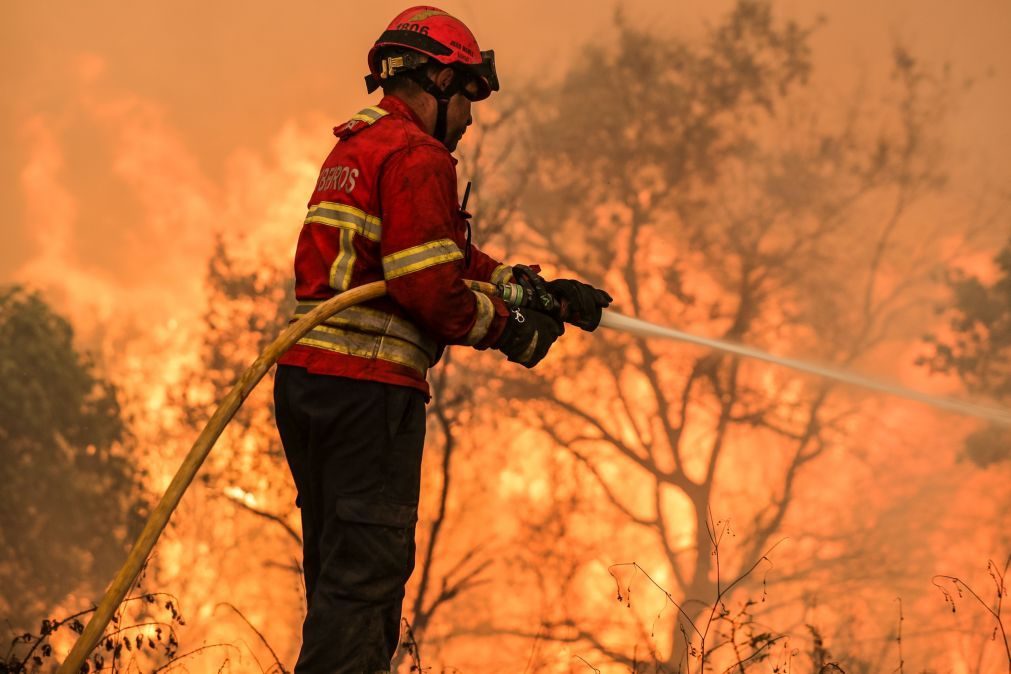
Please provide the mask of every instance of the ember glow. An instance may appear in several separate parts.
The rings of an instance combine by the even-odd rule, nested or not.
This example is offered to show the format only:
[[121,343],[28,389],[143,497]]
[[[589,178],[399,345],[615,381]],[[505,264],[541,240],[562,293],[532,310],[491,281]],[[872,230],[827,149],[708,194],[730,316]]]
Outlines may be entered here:
[[[626,672],[668,659],[700,636],[677,624],[682,609],[703,629],[714,594],[761,561],[723,600],[705,646],[731,639],[765,648],[753,671],[817,672],[818,656],[851,672],[895,671],[903,657],[907,671],[1004,672],[1008,667],[993,617],[955,586],[931,584],[937,574],[957,576],[991,602],[994,572],[1011,553],[1011,481],[1007,462],[982,468],[963,458],[964,440],[980,425],[905,401],[848,390],[838,391],[761,363],[708,359],[699,348],[657,343],[647,352],[632,336],[568,334],[535,376],[505,368],[496,355],[453,349],[440,397],[449,431],[432,409],[416,568],[404,613],[416,629],[425,672]],[[329,129],[369,102],[360,83],[367,46],[400,5],[382,3],[347,14],[325,2],[303,4],[284,17],[275,3],[257,2],[235,13],[186,3],[172,10],[105,3],[87,10],[66,2],[53,26],[51,5],[6,7],[1,53],[22,68],[11,76],[12,103],[0,118],[10,151],[0,160],[0,190],[12,206],[0,253],[0,280],[36,287],[73,324],[80,347],[93,353],[100,373],[119,386],[132,456],[151,495],[161,494],[219,398],[285,317],[291,257],[308,196],[332,139]],[[552,180],[528,187],[518,208],[504,197],[528,166],[514,166],[526,121],[484,138],[480,129],[509,106],[490,102],[461,146],[461,177],[486,172],[488,189],[478,183],[475,238],[511,262],[543,262],[547,274],[595,273],[615,295],[617,310],[701,334],[731,334],[736,308],[733,233],[755,234],[756,250],[770,255],[819,223],[847,217],[819,249],[801,247],[790,292],[785,271],[743,339],[761,348],[845,365],[939,395],[963,395],[959,381],[915,365],[926,332],[945,335],[934,308],[947,298],[937,281],[905,289],[919,262],[994,277],[993,256],[1008,236],[1011,122],[1010,10],[1005,2],[977,0],[962,11],[940,2],[861,2],[841,6],[772,2],[774,17],[809,24],[820,6],[828,21],[813,32],[812,81],[792,103],[810,105],[811,118],[742,119],[767,161],[727,163],[713,182],[674,179],[660,170],[602,180],[595,194],[553,204]],[[266,381],[219,442],[159,543],[143,580],[143,592],[167,593],[186,619],[177,629],[181,652],[212,646],[184,660],[187,671],[261,671],[295,662],[303,613],[299,516],[275,431]],[[791,196],[837,189],[850,166],[774,175],[762,150],[795,148],[798,164],[808,156],[798,128],[837,129],[855,91],[871,102],[855,122],[854,146],[887,129],[902,144],[893,69],[893,36],[938,73],[946,62],[973,85],[949,101],[948,117],[927,135],[944,139],[949,181],[904,192],[883,176],[850,205]],[[467,18],[497,53],[506,89],[548,72],[554,83],[578,63],[580,44],[601,42],[615,30],[612,4],[452,3],[444,8]],[[736,3],[669,3],[626,2],[624,22],[698,42]],[[868,322],[866,345],[844,358],[851,319],[863,302],[894,322]],[[47,615],[66,615],[89,607],[108,578],[88,578]],[[772,216],[765,231],[750,217],[774,203],[816,203],[826,211]],[[814,300],[824,287],[853,297],[838,311]],[[573,270],[551,252],[568,240],[583,267]],[[764,406],[775,411],[777,426],[748,423]],[[322,26],[340,27],[341,39],[306,40]],[[558,181],[596,169],[561,164]],[[721,671],[736,661],[726,648],[711,660]],[[652,214],[636,238],[627,232],[641,213]],[[58,655],[73,641],[65,631],[51,640]],[[749,549],[764,526],[772,532],[757,553]],[[724,193],[716,209],[695,197]],[[916,171],[937,167],[926,149]],[[43,24],[52,30],[43,50],[36,39]],[[811,425],[821,432],[811,444],[800,439]],[[621,178],[632,189],[607,200]],[[719,542],[717,557],[706,541],[705,526]],[[152,625],[135,628],[148,639],[159,637]],[[712,222],[692,239],[692,222]],[[488,158],[514,142],[499,164]],[[557,239],[542,233],[549,216]],[[716,390],[731,378],[740,389]]]

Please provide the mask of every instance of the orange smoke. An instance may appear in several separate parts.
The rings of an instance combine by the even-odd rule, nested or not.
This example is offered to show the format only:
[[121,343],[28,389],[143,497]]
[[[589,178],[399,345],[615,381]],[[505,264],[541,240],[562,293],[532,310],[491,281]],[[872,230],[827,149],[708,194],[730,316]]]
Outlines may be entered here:
[[[162,491],[194,438],[178,406],[180,393],[193,406],[211,406],[214,389],[190,376],[199,371],[207,298],[205,274],[218,235],[227,239],[230,251],[247,263],[287,269],[308,193],[331,141],[328,128],[364,100],[360,91],[361,49],[395,7],[359,8],[353,21],[339,5],[318,3],[295,9],[281,46],[262,40],[249,15],[268,25],[278,8],[254,3],[230,29],[244,38],[184,50],[208,49],[237,74],[216,72],[213,57],[179,65],[162,53],[164,71],[135,76],[129,48],[78,48],[59,66],[59,103],[15,117],[23,155],[17,173],[24,249],[4,278],[40,288],[75,325],[83,343],[100,352],[103,370],[123,388],[138,454],[152,492]],[[460,598],[431,632],[433,660],[471,672],[519,672],[529,660],[542,672],[588,671],[575,657],[587,654],[578,645],[538,642],[538,620],[571,611],[593,617],[595,633],[606,643],[625,646],[637,624],[659,624],[653,646],[667,652],[673,611],[658,591],[638,577],[629,607],[615,603],[611,563],[637,561],[665,588],[674,583],[656,545],[613,510],[574,459],[512,412],[462,433],[455,483],[467,488],[449,504],[454,521],[437,564],[448,568],[478,541],[487,544],[491,582]],[[226,436],[208,467],[236,469],[244,481],[195,485],[156,551],[147,587],[176,593],[189,622],[184,643],[240,643],[242,656],[217,654],[190,663],[192,671],[216,671],[227,656],[235,671],[254,671],[272,659],[257,637],[223,602],[235,604],[289,665],[297,648],[302,607],[298,575],[291,570],[300,553],[291,537],[236,504],[276,514],[298,529],[284,471],[266,474],[255,458],[273,440],[265,389],[249,405],[259,411],[248,434]],[[900,402],[876,398],[870,416],[840,420],[840,428],[860,439],[855,454],[827,455],[797,496],[806,506],[786,528],[818,523],[824,536],[791,541],[778,550],[769,584],[799,561],[846,550],[833,529],[868,524],[870,508],[884,510],[880,531],[868,531],[868,540],[930,537],[931,559],[911,560],[936,572],[965,573],[985,587],[980,554],[991,541],[989,525],[1008,519],[998,496],[1007,491],[1006,475],[974,471],[949,454],[928,453],[925,448],[956,447],[967,424]],[[558,40],[573,48],[585,35],[609,34],[610,7],[519,4],[447,7],[476,17],[491,45],[537,73],[559,69]],[[831,568],[807,596],[776,597],[812,624],[832,624],[843,605],[873,617],[853,627],[854,640],[876,639],[890,649],[890,637],[875,630],[893,614],[892,596],[833,596]],[[726,488],[727,510],[754,500],[777,467],[765,458],[771,439],[758,434],[737,440],[731,458],[741,468]],[[648,478],[617,459],[597,456],[603,478],[622,487],[628,507],[641,516],[651,511],[653,492]],[[918,348],[906,342],[888,347],[874,364],[920,389],[940,385],[909,364]],[[940,622],[953,671],[966,671],[981,645],[950,622]],[[690,509],[681,497],[667,493],[658,506],[673,525],[668,535],[674,546],[691,543]],[[791,403],[804,388],[769,369],[751,370],[761,390]],[[908,615],[932,616],[947,610],[930,587],[909,587]],[[857,41],[880,3],[848,4],[842,27]],[[499,623],[522,625],[532,638],[468,633],[472,622],[491,616]],[[206,44],[217,38],[219,6],[206,22],[182,11]],[[238,45],[261,44],[256,67],[244,72]],[[172,99],[152,93],[160,72],[174,73]],[[902,5],[935,29],[929,2]],[[977,22],[998,25],[1008,9],[994,3]],[[95,30],[115,45],[113,29],[77,20],[80,34]],[[676,381],[687,356],[671,348],[669,377]],[[658,244],[648,251],[648,264],[661,268],[670,253]],[[648,15],[689,10],[639,2],[636,10]],[[655,424],[656,410],[645,404],[634,412],[643,428]],[[693,290],[704,297],[718,293],[717,284],[700,276]],[[627,372],[622,383],[633,393],[646,390],[640,374]],[[318,67],[307,77],[295,55],[305,49]],[[559,391],[579,396],[585,384],[559,378]],[[519,548],[537,562],[526,568],[507,560]],[[930,527],[909,532],[909,511],[919,512]],[[989,632],[968,606],[958,617],[973,615],[975,634]],[[993,138],[1007,138],[1009,128],[991,120]],[[685,319],[704,326],[707,318],[696,308]],[[485,369],[491,356],[478,353],[470,362]],[[208,110],[210,130],[199,127],[199,110]],[[620,436],[632,444],[635,430],[626,422]],[[182,41],[189,27],[175,25],[173,37]],[[70,597],[66,606],[81,606],[91,598]],[[435,485],[436,458],[425,463]],[[163,9],[123,9],[160,16]],[[850,67],[840,56],[829,70]],[[601,419],[619,415],[602,405]],[[714,13],[709,5],[690,12]]]

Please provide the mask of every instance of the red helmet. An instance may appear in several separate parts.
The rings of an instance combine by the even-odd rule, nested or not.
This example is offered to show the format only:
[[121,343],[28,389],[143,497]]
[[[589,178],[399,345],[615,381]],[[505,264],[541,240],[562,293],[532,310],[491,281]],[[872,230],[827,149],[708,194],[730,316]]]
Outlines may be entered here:
[[[492,92],[499,90],[493,51],[481,51],[473,34],[464,23],[442,10],[428,6],[417,6],[405,10],[396,17],[375,43],[367,56],[371,75],[365,79],[370,94],[379,86],[381,80],[405,70],[413,70],[431,59],[448,66],[456,67],[472,74],[478,87],[478,94],[471,97],[476,100],[486,99]],[[401,47],[406,53],[380,59],[379,52],[385,47]],[[413,55],[420,54],[422,59]]]

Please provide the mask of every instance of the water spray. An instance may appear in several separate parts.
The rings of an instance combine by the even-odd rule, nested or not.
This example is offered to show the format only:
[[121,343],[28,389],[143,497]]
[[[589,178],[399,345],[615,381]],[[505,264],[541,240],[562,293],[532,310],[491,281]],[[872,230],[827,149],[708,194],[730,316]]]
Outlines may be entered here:
[[1001,408],[988,406],[957,399],[932,395],[894,383],[861,375],[835,367],[802,360],[777,356],[762,350],[722,339],[703,337],[675,329],[661,326],[605,309],[599,325],[645,338],[659,338],[692,344],[750,359],[762,361],[826,379],[923,403],[939,409],[983,419],[1011,427],[1011,412]]

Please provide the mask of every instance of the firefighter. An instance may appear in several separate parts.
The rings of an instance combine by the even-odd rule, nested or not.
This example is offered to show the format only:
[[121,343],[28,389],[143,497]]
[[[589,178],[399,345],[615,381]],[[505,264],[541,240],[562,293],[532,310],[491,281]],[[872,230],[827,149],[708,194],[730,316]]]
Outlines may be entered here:
[[302,519],[307,610],[296,673],[355,674],[387,672],[399,639],[404,585],[412,573],[428,387],[425,372],[438,361],[446,344],[502,351],[509,360],[533,368],[564,331],[558,318],[530,309],[510,309],[499,299],[471,291],[463,279],[505,283],[519,276],[567,301],[570,322],[591,331],[611,297],[574,279],[545,282],[529,268],[503,265],[470,243],[468,216],[460,207],[453,151],[471,122],[471,105],[499,89],[493,52],[482,52],[470,30],[457,19],[433,7],[413,7],[397,16],[368,53],[368,92],[383,88],[384,98],[333,130],[338,141],[323,164],[298,241],[295,256],[296,319],[333,295],[372,281],[386,280],[387,296],[343,311],[309,333],[282,357],[275,378],[275,419],[295,484]]

